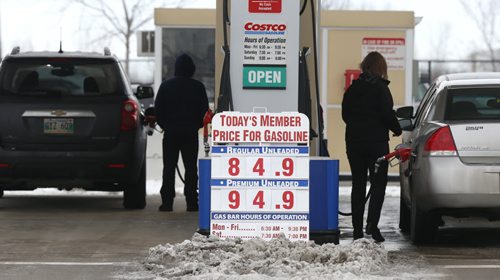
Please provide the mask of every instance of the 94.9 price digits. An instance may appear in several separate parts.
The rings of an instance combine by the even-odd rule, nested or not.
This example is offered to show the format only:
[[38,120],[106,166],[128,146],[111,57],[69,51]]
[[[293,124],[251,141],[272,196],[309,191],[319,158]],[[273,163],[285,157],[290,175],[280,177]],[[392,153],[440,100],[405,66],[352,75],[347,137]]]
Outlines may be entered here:
[[261,190],[249,190],[245,191],[231,190],[227,194],[227,206],[229,209],[236,210],[242,207],[242,203],[246,203],[246,208],[263,209],[269,210],[270,209],[279,209],[290,210],[294,208],[295,204],[295,196],[293,191],[287,191],[271,190],[267,191]]

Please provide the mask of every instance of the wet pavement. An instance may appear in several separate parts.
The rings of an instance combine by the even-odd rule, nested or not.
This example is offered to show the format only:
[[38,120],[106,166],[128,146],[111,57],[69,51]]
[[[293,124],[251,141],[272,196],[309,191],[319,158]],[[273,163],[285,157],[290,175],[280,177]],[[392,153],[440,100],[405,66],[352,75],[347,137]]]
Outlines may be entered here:
[[[148,196],[148,206],[143,210],[123,210],[121,193],[64,192],[58,193],[26,193],[7,192],[0,203],[0,279],[111,279],[128,271],[133,271],[148,254],[149,248],[159,244],[178,243],[191,238],[198,226],[198,213],[186,212],[184,198],[179,194],[174,203],[174,212],[167,213],[157,211],[161,199],[156,193],[150,192]],[[451,225],[441,229],[436,244],[425,246],[413,246],[409,240],[409,236],[401,233],[398,228],[399,206],[398,186],[391,186],[388,191],[381,218],[380,229],[387,241],[382,244],[389,252],[390,258],[407,260],[431,271],[426,275],[426,279],[497,279],[500,274],[500,226],[498,222],[488,223],[471,219],[466,220],[444,219]],[[352,232],[350,217],[339,217],[340,244],[348,244],[352,242]],[[340,209],[349,213],[349,188],[341,187]]]

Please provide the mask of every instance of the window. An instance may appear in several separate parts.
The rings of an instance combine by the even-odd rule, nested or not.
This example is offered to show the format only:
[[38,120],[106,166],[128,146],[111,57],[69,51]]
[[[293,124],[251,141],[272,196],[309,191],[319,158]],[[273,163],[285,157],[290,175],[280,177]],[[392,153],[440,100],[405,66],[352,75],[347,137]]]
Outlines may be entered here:
[[5,61],[4,70],[0,78],[1,84],[0,95],[64,97],[81,96],[112,95],[123,94],[123,90],[121,87],[119,69],[115,61],[109,60],[83,59],[79,58],[75,59],[45,58],[22,58]]
[[419,106],[415,115],[415,127],[419,126],[428,111],[429,105],[433,99],[433,96],[434,98],[436,92],[437,84],[434,84],[427,92],[422,100],[422,101]]
[[448,120],[492,120],[490,119],[499,120],[500,118],[500,88],[464,88],[460,89],[448,89],[447,107],[445,119]]
[[191,56],[196,66],[196,70],[193,78],[202,82],[205,86],[209,101],[214,101],[215,85],[215,28],[163,28],[162,35],[162,80],[174,77],[175,63],[175,58],[182,53],[186,53]]

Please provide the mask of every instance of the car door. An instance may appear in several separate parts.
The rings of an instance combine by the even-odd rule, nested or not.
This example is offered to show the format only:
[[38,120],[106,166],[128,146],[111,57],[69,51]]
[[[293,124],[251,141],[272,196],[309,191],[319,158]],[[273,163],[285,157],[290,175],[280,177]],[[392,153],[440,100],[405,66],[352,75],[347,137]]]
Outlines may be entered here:
[[[414,153],[416,153],[418,146],[416,142],[423,125],[423,121],[428,112],[433,99],[434,99],[438,85],[436,82],[427,91],[418,107],[413,120],[413,129],[404,133],[402,139],[402,144],[406,146],[411,147]],[[413,167],[415,162],[415,158],[411,157],[408,161],[401,163],[400,167],[400,171],[401,193],[403,199],[409,206],[410,200],[410,178],[413,171]]]

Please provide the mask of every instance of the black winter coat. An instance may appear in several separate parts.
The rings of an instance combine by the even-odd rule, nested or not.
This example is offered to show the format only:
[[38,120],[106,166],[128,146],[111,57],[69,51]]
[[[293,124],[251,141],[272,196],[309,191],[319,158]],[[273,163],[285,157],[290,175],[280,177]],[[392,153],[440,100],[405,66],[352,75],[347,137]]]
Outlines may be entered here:
[[155,101],[155,111],[158,125],[167,132],[194,132],[203,126],[203,118],[208,109],[208,100],[204,85],[191,77],[194,72],[194,65],[191,59],[187,55],[178,57],[176,62],[175,77],[166,81],[162,82],[157,94]]
[[353,83],[347,90],[344,95],[342,103],[342,117],[346,125],[346,129],[345,138],[346,142],[366,142],[370,143],[377,142],[387,142],[389,139],[389,129],[396,135],[400,135],[402,131],[394,112],[392,95],[388,87],[389,81],[362,73],[359,79],[353,81]]

